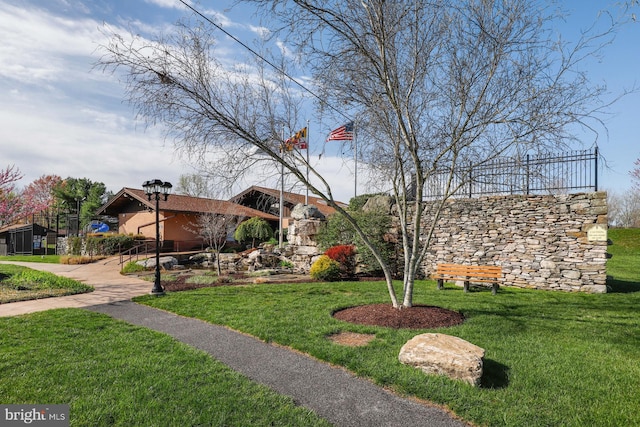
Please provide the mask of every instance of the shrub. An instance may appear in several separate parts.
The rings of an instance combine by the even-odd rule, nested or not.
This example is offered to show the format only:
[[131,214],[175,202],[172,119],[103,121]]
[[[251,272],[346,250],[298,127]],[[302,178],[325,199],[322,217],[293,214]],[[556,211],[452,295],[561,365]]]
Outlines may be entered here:
[[82,249],[82,238],[80,237],[70,237],[68,240],[68,245],[70,254],[73,255],[81,255]]
[[124,274],[140,272],[140,271],[144,271],[146,269],[141,265],[139,263],[138,265],[136,261],[129,261],[123,268],[121,272]]
[[294,268],[294,264],[291,261],[287,260],[281,260],[279,264],[280,267],[285,268],[290,268],[290,269]]
[[111,255],[117,253],[119,250],[122,251],[129,249],[134,246],[135,238],[125,235],[119,234],[114,235],[110,235],[103,238],[102,245],[102,253],[106,255]]
[[273,237],[273,231],[268,223],[263,219],[258,217],[254,217],[241,223],[236,229],[234,233],[234,237],[237,241],[244,242],[251,240],[252,244],[252,247],[256,247],[256,240],[261,241],[267,241]]
[[326,255],[321,255],[313,264],[310,270],[310,274],[313,279],[325,281],[334,281],[339,279],[341,275],[341,266],[337,261],[333,260]]
[[355,274],[356,262],[356,250],[354,245],[339,245],[328,248],[325,252],[325,256],[326,255],[333,260],[338,262],[341,267],[342,273],[348,276],[352,276]]
[[[387,239],[387,234],[391,227],[391,216],[387,210],[377,205],[366,210],[361,209],[373,195],[362,195],[351,199],[348,212],[357,222],[369,239],[389,265],[394,275],[398,275],[400,267],[395,244]],[[382,274],[380,267],[374,256],[354,230],[352,225],[340,214],[335,213],[329,216],[320,229],[316,238],[320,247],[324,250],[336,245],[345,245],[354,244],[357,248],[358,267],[361,271],[374,275]]]

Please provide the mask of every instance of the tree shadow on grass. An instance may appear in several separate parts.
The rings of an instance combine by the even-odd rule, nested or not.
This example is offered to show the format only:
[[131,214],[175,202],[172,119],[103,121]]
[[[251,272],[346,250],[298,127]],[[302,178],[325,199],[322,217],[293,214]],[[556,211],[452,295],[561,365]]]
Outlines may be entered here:
[[494,360],[488,359],[484,359],[484,369],[481,381],[481,387],[488,389],[499,389],[506,388],[509,383],[509,367]]

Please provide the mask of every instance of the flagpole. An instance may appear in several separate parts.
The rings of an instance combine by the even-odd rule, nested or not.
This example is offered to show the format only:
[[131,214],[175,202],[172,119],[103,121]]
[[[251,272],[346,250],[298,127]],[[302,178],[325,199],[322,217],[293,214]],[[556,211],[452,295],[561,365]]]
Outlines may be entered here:
[[357,137],[356,126],[354,122],[353,136],[354,142],[354,151],[355,151],[354,155],[355,159],[354,180],[354,197],[358,196],[357,195],[357,181],[358,159],[358,154]]
[[310,135],[309,120],[307,120],[306,137],[306,180],[307,180],[305,200],[305,205],[309,205],[309,185],[308,187],[309,181],[309,162],[310,140]]
[[284,155],[285,151],[284,142],[285,129],[283,124],[282,136],[282,140],[280,149],[281,151],[281,178],[279,199],[279,248],[282,249],[283,247],[283,226],[284,194]]

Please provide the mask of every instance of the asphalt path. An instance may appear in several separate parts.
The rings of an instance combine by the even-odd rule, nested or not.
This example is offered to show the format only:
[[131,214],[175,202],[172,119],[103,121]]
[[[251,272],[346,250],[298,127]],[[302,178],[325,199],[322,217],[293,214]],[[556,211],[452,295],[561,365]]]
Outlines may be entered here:
[[150,293],[151,283],[120,275],[117,263],[108,261],[82,266],[62,266],[54,264],[23,263],[19,264],[80,280],[95,287],[96,291],[83,295],[45,299],[31,302],[4,304],[0,305],[0,316],[12,316],[54,308],[77,307],[108,315],[126,322],[168,334],[178,340],[203,351],[254,381],[261,383],[282,394],[292,397],[297,404],[309,408],[333,424],[340,427],[393,426],[461,427],[470,425],[455,418],[453,414],[440,407],[425,402],[404,398],[374,384],[368,380],[356,376],[342,368],[336,367],[285,347],[263,342],[251,336],[196,319],[179,316],[172,313],[131,302],[132,296]]

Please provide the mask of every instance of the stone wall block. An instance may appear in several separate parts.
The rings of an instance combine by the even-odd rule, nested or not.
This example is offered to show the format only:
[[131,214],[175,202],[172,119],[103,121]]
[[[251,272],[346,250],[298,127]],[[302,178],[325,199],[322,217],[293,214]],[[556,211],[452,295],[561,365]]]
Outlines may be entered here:
[[597,223],[606,224],[607,217],[606,192],[537,196],[498,196],[473,199],[450,199],[442,215],[429,253],[424,260],[425,272],[434,269],[437,263],[447,262],[502,265],[506,286],[574,291],[582,290],[591,292],[606,282],[606,242],[589,242],[585,226]]

